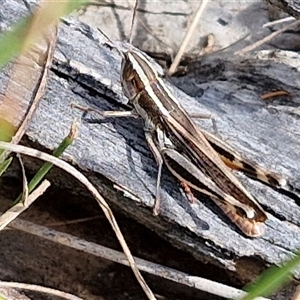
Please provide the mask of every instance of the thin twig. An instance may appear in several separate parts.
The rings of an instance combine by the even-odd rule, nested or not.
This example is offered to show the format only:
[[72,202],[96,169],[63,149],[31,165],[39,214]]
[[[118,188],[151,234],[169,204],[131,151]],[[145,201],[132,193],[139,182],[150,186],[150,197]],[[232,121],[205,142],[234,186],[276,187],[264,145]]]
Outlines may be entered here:
[[0,281],[0,287],[10,288],[23,289],[44,293],[51,295],[56,296],[70,300],[83,300],[83,298],[80,298],[76,296],[65,292],[50,288],[32,284],[21,283],[15,282],[10,282]]
[[[123,253],[94,243],[83,240],[69,234],[61,232],[20,219],[18,219],[9,225],[12,228],[26,232],[34,235],[72,248],[78,250],[124,265],[129,266],[128,262]],[[178,271],[174,269],[157,264],[135,257],[136,264],[141,271],[181,284],[225,298],[234,299],[239,299],[247,294],[244,291],[200,277],[195,276],[191,276],[183,272]],[[255,300],[269,300],[266,298],[260,297]]]
[[290,96],[292,95],[288,92],[284,90],[278,90],[280,91],[275,91],[266,93],[260,96],[262,100],[267,100],[274,97],[285,96]]
[[139,1],[137,0],[135,2],[135,7],[134,5],[132,20],[130,29],[129,40],[129,44],[132,45],[133,32],[135,24],[135,18],[137,11],[137,9]]
[[85,223],[91,221],[96,220],[101,218],[101,216],[99,214],[98,216],[90,217],[80,218],[68,221],[56,222],[49,223],[45,223],[45,226],[50,227],[56,227],[68,225],[73,224]]
[[18,158],[21,169],[22,177],[23,187],[21,197],[21,201],[23,205],[24,206],[28,206],[28,194],[29,194],[27,178],[26,179],[26,174],[23,162],[20,154],[17,154],[17,158]]
[[168,76],[170,76],[175,72],[183,54],[184,54],[186,48],[189,42],[203,12],[208,2],[208,0],[203,0],[199,6],[195,16],[184,38],[184,39],[174,60],[168,71]]
[[40,151],[23,146],[19,145],[12,144],[0,141],[0,148],[11,151],[38,158],[51,163],[62,169],[70,174],[84,185],[94,197],[100,206],[111,225],[129,262],[131,268],[134,274],[148,298],[152,300],[155,300],[156,298],[153,293],[148,286],[137,267],[130,251],[123,236],[116,220],[108,204],[107,203],[97,190],[86,177],[72,166],[66,162],[53,156]]
[[287,25],[281,29],[276,31],[260,40],[242,49],[237,51],[233,54],[238,55],[244,54],[256,48],[269,41],[276,36],[295,26],[300,24],[300,22],[299,20],[294,22],[291,24]]
[[280,24],[286,22],[294,21],[295,19],[296,18],[289,16],[291,17],[288,17],[277,20],[270,22],[265,23],[262,27],[264,28],[273,26],[274,25]]

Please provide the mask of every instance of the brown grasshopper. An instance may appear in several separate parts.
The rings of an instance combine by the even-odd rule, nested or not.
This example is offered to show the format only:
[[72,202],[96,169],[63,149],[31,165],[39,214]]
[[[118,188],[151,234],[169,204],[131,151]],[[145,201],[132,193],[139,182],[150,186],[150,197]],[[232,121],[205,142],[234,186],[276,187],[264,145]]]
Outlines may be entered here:
[[[129,49],[123,51],[116,47],[122,56],[122,63],[120,80],[125,95],[134,109],[130,112],[104,112],[100,114],[105,117],[128,116],[141,117],[144,122],[144,128],[146,140],[158,166],[156,193],[156,199],[154,207],[154,214],[158,214],[160,199],[160,186],[162,167],[164,163],[171,173],[186,186],[209,196],[241,230],[246,236],[257,237],[264,233],[264,223],[267,219],[267,215],[257,201],[244,187],[228,167],[242,171],[247,175],[270,185],[278,189],[284,189],[292,192],[292,187],[285,178],[278,174],[271,172],[246,160],[229,146],[217,137],[203,130],[199,129],[177,99],[171,93],[147,57],[140,51],[132,47],[130,42]],[[133,17],[132,27],[137,6],[136,4]]]

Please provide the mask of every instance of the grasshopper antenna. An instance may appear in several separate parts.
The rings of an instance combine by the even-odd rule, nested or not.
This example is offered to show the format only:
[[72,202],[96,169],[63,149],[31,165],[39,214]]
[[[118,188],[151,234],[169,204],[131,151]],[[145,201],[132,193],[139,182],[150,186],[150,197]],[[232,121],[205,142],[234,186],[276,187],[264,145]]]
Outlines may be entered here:
[[[138,5],[138,2],[140,1],[136,0],[133,12],[132,20],[131,25],[129,37],[129,41],[128,42],[130,45],[130,51],[132,47],[133,32],[136,14]],[[97,26],[98,31],[108,40],[112,47],[114,47],[120,54],[124,59],[124,54],[123,52],[117,44],[113,41],[98,27]]]
[[136,0],[134,8],[133,13],[132,19],[130,32],[129,37],[129,41],[127,42],[129,42],[131,49],[132,47],[133,31],[135,23],[135,19],[137,11],[137,9],[139,1],[137,0]]
[[97,27],[98,31],[108,40],[112,47],[116,49],[120,54],[124,59],[124,54],[123,52],[116,43],[109,38],[99,27]]

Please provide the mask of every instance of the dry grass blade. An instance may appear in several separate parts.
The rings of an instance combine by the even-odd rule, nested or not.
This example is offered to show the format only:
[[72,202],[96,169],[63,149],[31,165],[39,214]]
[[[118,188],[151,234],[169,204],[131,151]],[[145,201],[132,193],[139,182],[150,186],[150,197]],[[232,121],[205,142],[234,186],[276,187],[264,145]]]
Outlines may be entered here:
[[296,21],[291,24],[285,26],[281,29],[276,31],[260,40],[242,49],[235,52],[234,54],[237,55],[241,55],[253,50],[258,47],[269,41],[273,38],[281,33],[282,33],[291,28],[300,24],[300,21]]
[[115,218],[109,206],[102,196],[101,196],[97,190],[85,176],[68,163],[61,160],[55,157],[34,149],[18,145],[16,145],[4,142],[0,142],[0,148],[22,154],[38,158],[51,163],[67,172],[73,176],[83,184],[89,191],[94,197],[102,209],[106,217],[110,223],[119,241],[133,271],[138,281],[149,299],[156,299],[153,293],[148,286],[145,281],[138,269],[123,236]]
[[18,203],[5,212],[0,216],[0,231],[4,229],[8,224],[14,220],[23,212],[39,197],[43,194],[50,185],[50,182],[47,180],[45,180],[29,195],[26,201],[26,205],[21,202]]
[[267,100],[274,97],[285,96],[290,96],[292,95],[288,92],[284,90],[278,90],[280,91],[269,92],[264,94],[260,96],[262,100]]
[[[33,59],[33,51],[35,54],[35,61],[31,60],[35,65],[35,69],[37,69],[36,62],[37,60],[40,65],[42,61],[44,63],[39,66],[39,74],[29,74],[31,78],[31,84],[34,75],[37,80],[32,88],[34,88],[34,93],[31,98],[32,98],[31,105],[25,116],[21,125],[18,129],[13,139],[13,143],[18,143],[21,139],[26,130],[31,119],[44,93],[46,87],[46,83],[48,75],[52,62],[56,43],[57,35],[57,26],[50,26],[47,31],[47,32],[43,38],[43,43],[41,42],[34,47],[39,49],[33,49],[28,53]],[[37,53],[39,55],[36,57]],[[25,66],[28,67],[28,65]]]
[[49,222],[45,223],[45,226],[52,227],[57,227],[69,225],[73,224],[86,223],[94,220],[101,219],[101,217],[100,215],[96,215],[98,216],[88,217],[78,218],[68,221],[65,220],[60,222],[59,221],[55,222]]
[[135,1],[135,5],[133,11],[132,21],[130,30],[129,39],[129,44],[132,45],[133,32],[134,28],[134,23],[137,11],[137,9],[139,1],[137,0]]
[[22,283],[14,282],[10,282],[0,281],[0,287],[5,287],[21,289],[26,290],[34,291],[47,294],[54,296],[55,296],[70,300],[83,300],[83,299],[71,294],[61,291],[50,288],[37,285]]
[[[1,103],[0,112],[0,122],[4,122],[6,124],[11,124],[12,128],[10,135],[15,135],[6,138],[5,141],[10,141],[12,137],[12,142],[17,144],[21,139],[26,130],[31,119],[44,93],[48,74],[52,61],[56,42],[57,30],[57,26],[49,26],[44,34],[43,39],[33,45],[24,53],[20,55],[14,63],[12,68],[10,71],[10,78],[3,98]],[[9,153],[1,154],[1,160],[5,159]]]
[[191,38],[193,33],[206,6],[209,1],[207,0],[203,0],[199,6],[195,16],[192,23],[191,24],[180,47],[180,48],[173,62],[168,71],[168,75],[170,76],[175,72],[183,54]]
[[[62,245],[88,253],[123,265],[130,266],[123,253],[94,243],[83,240],[69,234],[61,232],[23,220],[18,219],[9,226],[12,228],[58,243]],[[238,299],[246,294],[244,291],[203,278],[192,276],[174,269],[157,264],[135,257],[136,264],[141,271],[190,287],[225,298],[232,299]],[[267,300],[269,299],[260,297],[256,300]]]
[[290,300],[300,300],[300,285],[297,286],[299,287],[297,287],[292,299]]

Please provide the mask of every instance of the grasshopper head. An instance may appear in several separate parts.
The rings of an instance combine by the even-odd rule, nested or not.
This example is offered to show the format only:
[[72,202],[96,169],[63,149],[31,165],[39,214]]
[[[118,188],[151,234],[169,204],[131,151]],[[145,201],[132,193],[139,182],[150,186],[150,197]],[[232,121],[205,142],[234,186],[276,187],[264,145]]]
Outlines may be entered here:
[[137,96],[141,90],[143,90],[144,85],[142,81],[140,79],[138,71],[135,66],[135,61],[132,56],[131,52],[125,52],[123,57],[122,60],[121,73],[121,77],[120,79],[123,90],[124,95],[128,98],[130,102],[137,97]]
[[131,50],[124,53],[123,54],[121,72],[121,82],[124,94],[127,98],[131,101],[140,95],[140,93],[144,91],[147,86],[148,86],[158,78],[158,74],[157,73],[150,64],[146,56],[139,51],[134,49]]

